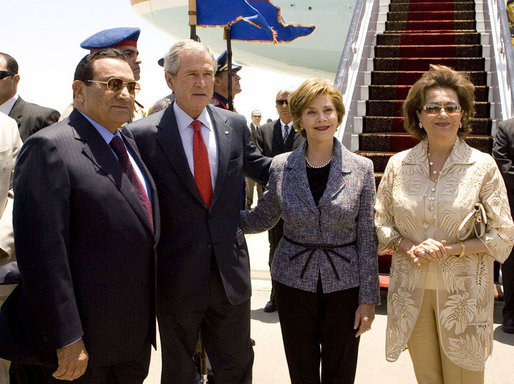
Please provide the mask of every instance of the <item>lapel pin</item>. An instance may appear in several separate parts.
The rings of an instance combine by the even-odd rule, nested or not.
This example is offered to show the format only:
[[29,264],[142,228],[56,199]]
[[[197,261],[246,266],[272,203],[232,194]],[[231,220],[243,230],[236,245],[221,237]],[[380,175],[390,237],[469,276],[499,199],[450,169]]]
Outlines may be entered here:
[[228,135],[229,133],[229,132],[227,129],[224,133],[226,134],[224,135]]

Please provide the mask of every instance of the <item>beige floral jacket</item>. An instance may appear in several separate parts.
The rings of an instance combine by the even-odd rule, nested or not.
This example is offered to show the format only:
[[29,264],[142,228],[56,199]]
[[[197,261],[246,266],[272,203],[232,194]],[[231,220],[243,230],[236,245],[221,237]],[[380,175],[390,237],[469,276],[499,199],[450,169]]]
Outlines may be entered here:
[[417,319],[421,307],[424,289],[435,289],[437,293],[437,304],[438,334],[445,353],[455,364],[470,370],[483,370],[485,361],[492,351],[493,321],[493,260],[504,262],[509,255],[514,239],[514,229],[503,179],[492,157],[470,147],[462,140],[458,138],[436,184],[430,181],[427,154],[427,139],[421,142],[413,148],[394,155],[389,161],[378,190],[375,218],[380,251],[385,249],[398,234],[418,243],[428,238],[455,243],[457,228],[478,201],[484,205],[488,219],[487,233],[482,240],[490,252],[465,255],[461,258],[449,255],[445,260],[419,266],[412,263],[406,256],[394,253],[391,270],[391,277],[388,294],[388,321],[386,335],[386,359],[395,362],[406,346]]

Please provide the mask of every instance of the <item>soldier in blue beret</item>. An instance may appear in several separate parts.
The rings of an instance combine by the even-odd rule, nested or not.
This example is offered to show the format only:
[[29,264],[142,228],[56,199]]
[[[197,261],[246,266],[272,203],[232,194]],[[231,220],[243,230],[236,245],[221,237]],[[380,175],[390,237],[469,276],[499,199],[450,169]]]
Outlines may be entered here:
[[[219,108],[228,109],[228,53],[226,50],[217,58],[218,68],[215,75],[214,92],[211,103]],[[241,92],[241,87],[239,82],[241,78],[237,73],[242,67],[242,66],[232,62],[232,97],[234,97]]]

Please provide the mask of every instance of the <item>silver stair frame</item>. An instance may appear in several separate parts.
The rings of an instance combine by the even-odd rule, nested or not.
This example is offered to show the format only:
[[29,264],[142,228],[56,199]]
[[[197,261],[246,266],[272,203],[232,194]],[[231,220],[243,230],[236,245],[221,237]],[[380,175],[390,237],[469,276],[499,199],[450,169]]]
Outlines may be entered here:
[[346,109],[346,113],[341,124],[336,133],[336,137],[350,150],[355,151],[359,149],[359,133],[355,126],[355,119],[359,118],[358,113],[358,101],[360,98],[360,85],[364,85],[364,77],[366,69],[367,58],[374,56],[374,50],[376,35],[376,30],[379,11],[379,1],[371,0],[357,0],[356,4],[338,68],[334,84],[339,90],[343,96],[343,101]]

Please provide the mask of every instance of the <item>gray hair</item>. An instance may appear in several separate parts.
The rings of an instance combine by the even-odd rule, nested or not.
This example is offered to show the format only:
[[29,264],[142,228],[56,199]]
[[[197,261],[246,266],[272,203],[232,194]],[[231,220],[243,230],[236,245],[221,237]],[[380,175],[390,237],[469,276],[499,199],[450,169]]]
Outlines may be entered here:
[[184,51],[199,52],[207,52],[212,59],[213,71],[216,72],[217,66],[217,62],[212,52],[208,46],[200,42],[195,41],[190,39],[185,39],[187,40],[182,40],[173,45],[164,57],[164,70],[172,75],[170,76],[174,76],[177,74],[180,67],[180,53]]

